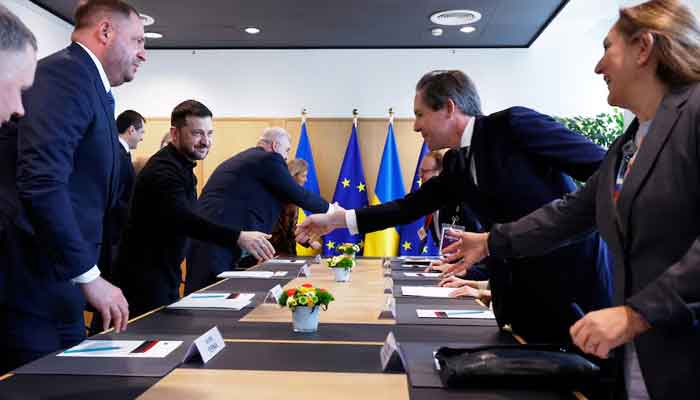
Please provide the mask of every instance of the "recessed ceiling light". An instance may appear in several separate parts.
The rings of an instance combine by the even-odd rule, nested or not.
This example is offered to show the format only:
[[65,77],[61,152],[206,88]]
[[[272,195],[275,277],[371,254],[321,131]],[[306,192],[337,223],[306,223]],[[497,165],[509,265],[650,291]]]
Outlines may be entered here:
[[163,35],[159,33],[153,32],[146,32],[144,35],[145,38],[152,39],[159,39],[163,37]]
[[154,24],[155,21],[154,18],[148,15],[144,14],[140,14],[140,17],[142,21],[144,26],[149,26],[153,24]]
[[437,25],[451,26],[467,25],[476,22],[482,18],[482,15],[478,12],[471,10],[461,9],[459,10],[448,10],[434,13],[430,16],[430,20]]
[[460,31],[464,33],[471,33],[475,31],[476,29],[475,27],[471,26],[465,26],[461,28],[460,27]]
[[245,27],[245,32],[252,35],[260,33],[261,30],[259,28],[253,27],[247,27],[246,29]]
[[431,31],[432,36],[438,37],[443,35],[443,29],[439,28],[435,28],[431,29]]

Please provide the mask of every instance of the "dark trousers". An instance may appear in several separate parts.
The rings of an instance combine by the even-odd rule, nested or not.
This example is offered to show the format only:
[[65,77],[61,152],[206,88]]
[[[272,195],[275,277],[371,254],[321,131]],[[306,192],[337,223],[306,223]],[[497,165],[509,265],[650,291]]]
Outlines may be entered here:
[[53,265],[49,260],[44,249],[37,242],[35,237],[19,229],[6,218],[0,218],[0,355],[0,374],[9,371],[52,352],[75,345],[85,338],[85,330],[82,312],[85,302],[84,297],[77,286],[69,282],[57,282],[52,276]]
[[0,311],[0,350],[3,355],[0,359],[0,375],[10,371],[36,359],[58,350],[72,347],[85,339],[85,329],[83,321],[68,322],[54,321],[24,312],[17,312],[12,310],[4,309]]

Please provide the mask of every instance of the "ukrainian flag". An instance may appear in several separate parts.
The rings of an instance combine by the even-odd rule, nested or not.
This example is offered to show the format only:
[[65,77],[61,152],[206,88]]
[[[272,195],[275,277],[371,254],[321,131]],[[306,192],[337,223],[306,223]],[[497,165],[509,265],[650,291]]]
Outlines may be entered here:
[[[358,209],[368,206],[366,184],[357,137],[357,123],[356,119],[353,123],[351,134],[338,178],[333,199],[333,202],[337,202],[341,206],[346,209]],[[364,245],[361,235],[351,235],[348,229],[344,228],[335,230],[324,237],[323,252],[324,256],[338,255],[337,246],[344,243],[351,243]],[[362,251],[358,255],[362,255]]]
[[[308,136],[306,122],[306,118],[302,117],[300,138],[295,157],[297,159],[302,159],[306,161],[308,165],[308,177],[304,187],[307,190],[320,195],[318,180],[314,160],[310,143]],[[297,243],[296,248],[297,255],[302,256],[312,256],[320,253],[320,250],[315,250],[311,247],[304,247]],[[301,224],[311,212],[305,210],[301,210],[298,214],[298,219],[297,224]]]
[[[373,196],[370,205],[376,205],[393,201],[404,197],[405,191],[400,166],[400,162],[394,135],[393,122],[393,118],[391,118],[389,123],[388,130],[380,166]],[[398,255],[399,245],[399,233],[397,227],[391,227],[381,231],[373,232],[366,235],[364,254],[366,256],[394,256]]]

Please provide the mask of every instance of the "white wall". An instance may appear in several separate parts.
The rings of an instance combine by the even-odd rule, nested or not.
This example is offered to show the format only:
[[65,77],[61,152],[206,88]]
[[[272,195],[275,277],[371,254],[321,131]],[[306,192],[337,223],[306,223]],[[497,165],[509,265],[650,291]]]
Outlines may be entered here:
[[[115,89],[118,111],[132,107],[147,116],[167,116],[174,105],[188,98],[201,100],[212,108],[216,116],[296,116],[305,106],[313,117],[349,117],[353,108],[358,108],[362,117],[386,117],[387,107],[393,107],[399,117],[412,117],[413,88],[419,77],[428,70],[455,68],[464,70],[475,80],[480,91],[485,112],[492,112],[513,105],[525,105],[553,115],[589,115],[608,110],[606,99],[607,92],[602,79],[592,72],[602,52],[602,40],[613,22],[620,4],[629,4],[630,0],[572,0],[530,49],[382,50],[306,50],[148,51],[148,63],[143,65],[135,81]],[[60,49],[68,42],[71,27],[25,0],[2,0],[32,28],[38,37],[41,55]]]

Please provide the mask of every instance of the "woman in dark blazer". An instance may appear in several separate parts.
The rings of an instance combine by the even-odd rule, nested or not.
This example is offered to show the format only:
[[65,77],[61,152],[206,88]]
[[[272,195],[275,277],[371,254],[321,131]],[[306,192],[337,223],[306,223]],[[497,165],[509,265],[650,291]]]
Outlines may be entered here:
[[582,189],[561,201],[550,204],[513,223],[496,226],[487,234],[460,234],[462,241],[452,245],[465,260],[452,270],[464,269],[488,254],[493,257],[528,256],[548,250],[565,240],[590,229],[598,229],[608,244],[615,260],[614,307],[587,313],[570,330],[574,343],[584,351],[605,358],[612,349],[624,349],[626,391],[629,398],[700,399],[700,331],[694,303],[700,302],[700,30],[697,18],[679,0],[653,0],[634,7],[625,8],[604,41],[605,53],[594,71],[604,77],[609,89],[608,103],[631,110],[637,116],[630,127],[611,147],[599,170]]

